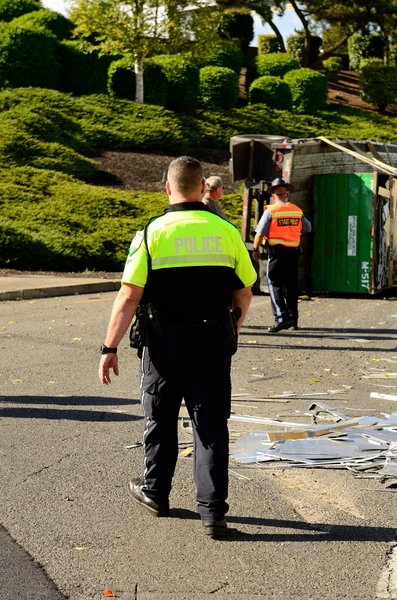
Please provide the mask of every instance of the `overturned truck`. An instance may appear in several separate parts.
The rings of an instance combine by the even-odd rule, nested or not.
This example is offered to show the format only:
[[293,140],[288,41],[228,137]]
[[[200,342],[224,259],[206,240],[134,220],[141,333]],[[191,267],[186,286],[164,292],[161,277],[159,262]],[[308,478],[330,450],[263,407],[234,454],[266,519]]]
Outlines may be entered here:
[[[291,139],[280,136],[248,134],[231,137],[230,142],[230,170],[234,181],[245,180],[242,225],[242,237],[250,251],[255,228],[270,198],[270,181],[280,176],[291,185],[290,201],[298,205],[313,224],[313,232],[302,237],[302,252],[299,270],[300,291],[367,293],[373,294],[397,286],[397,144],[385,144],[374,141],[332,140],[324,137],[299,139]],[[258,285],[263,289],[265,277],[265,263],[260,261]]]

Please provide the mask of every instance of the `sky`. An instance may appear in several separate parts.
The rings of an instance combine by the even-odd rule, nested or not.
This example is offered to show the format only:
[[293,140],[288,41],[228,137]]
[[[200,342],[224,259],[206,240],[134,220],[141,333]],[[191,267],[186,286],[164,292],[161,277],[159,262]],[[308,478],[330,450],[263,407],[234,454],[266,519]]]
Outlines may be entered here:
[[[286,11],[282,18],[275,15],[274,22],[282,34],[285,40],[290,35],[294,34],[294,29],[301,29],[301,23],[297,17],[295,12],[291,9]],[[265,33],[274,33],[267,24],[263,25],[259,16],[254,15],[254,38],[251,45],[256,46],[257,44],[257,35]],[[63,0],[42,0],[42,4],[46,7],[64,14],[67,12],[67,1]]]

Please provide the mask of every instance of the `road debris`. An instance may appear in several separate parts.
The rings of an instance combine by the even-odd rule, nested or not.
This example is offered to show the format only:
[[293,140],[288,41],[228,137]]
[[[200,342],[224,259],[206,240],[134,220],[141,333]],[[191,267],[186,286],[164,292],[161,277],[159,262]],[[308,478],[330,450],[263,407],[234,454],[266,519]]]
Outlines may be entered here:
[[[346,468],[361,478],[367,477],[379,479],[383,483],[389,483],[390,487],[397,486],[397,414],[387,415],[383,419],[369,415],[355,418],[347,414],[340,413],[336,408],[318,403],[312,405],[305,411],[295,411],[296,416],[311,416],[316,419],[320,414],[328,414],[330,418],[338,418],[338,423],[324,425],[293,423],[271,419],[263,419],[273,426],[279,426],[279,430],[246,433],[231,445],[231,456],[239,463],[247,464],[252,463],[269,468],[295,468],[299,467],[326,468]],[[235,420],[242,417],[234,414]],[[255,421],[260,417],[254,417]]]
[[397,401],[397,395],[384,394],[375,392],[371,392],[370,397],[384,400],[388,400]]

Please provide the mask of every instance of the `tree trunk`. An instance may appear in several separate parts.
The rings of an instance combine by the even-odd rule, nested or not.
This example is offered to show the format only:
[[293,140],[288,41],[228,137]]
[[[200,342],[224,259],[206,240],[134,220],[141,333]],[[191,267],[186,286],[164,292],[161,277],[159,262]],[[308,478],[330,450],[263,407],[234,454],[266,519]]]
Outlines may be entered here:
[[277,37],[278,41],[279,41],[280,47],[281,52],[286,52],[286,50],[283,38],[279,30],[272,20],[268,20],[267,22]]
[[321,61],[322,61],[328,58],[334,54],[336,50],[346,42],[356,31],[352,31],[343,38],[340,40],[330,48],[323,52],[320,57]]
[[303,66],[308,67],[310,63],[311,39],[311,34],[309,24],[300,8],[298,6],[295,0],[291,0],[290,2],[302,24],[305,34],[305,48]]
[[387,34],[382,29],[381,33],[384,43],[384,54],[383,58],[384,60],[384,64],[387,65],[389,64],[390,48],[390,42]]
[[135,99],[136,103],[144,103],[144,92],[143,69],[143,60],[140,58],[136,58],[134,63],[135,79],[136,86]]

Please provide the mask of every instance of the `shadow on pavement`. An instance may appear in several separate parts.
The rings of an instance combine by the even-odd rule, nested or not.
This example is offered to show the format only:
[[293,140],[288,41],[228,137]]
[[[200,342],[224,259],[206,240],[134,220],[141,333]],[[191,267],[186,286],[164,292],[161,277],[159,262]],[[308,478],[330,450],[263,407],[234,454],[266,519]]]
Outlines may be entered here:
[[[251,542],[255,541],[290,542],[300,542],[304,541],[315,542],[331,542],[342,541],[365,542],[396,542],[396,528],[345,525],[337,525],[324,523],[318,524],[312,524],[302,521],[271,519],[251,517],[227,516],[228,527],[228,535],[225,541],[244,541]],[[181,508],[171,508],[171,518],[198,520],[200,515],[190,510]],[[297,533],[285,532],[278,533],[262,531],[258,532],[258,527],[269,528],[283,528],[287,530],[297,530]],[[253,525],[256,529],[255,533],[243,532],[230,525]]]
[[[101,410],[57,408],[53,408],[22,406],[18,406],[12,407],[9,406],[0,408],[0,418],[24,418],[29,419],[72,420],[89,422],[94,421],[120,422],[141,420],[144,417],[131,414],[127,412],[118,412],[110,410]],[[115,405],[120,406],[127,411],[129,406],[135,404],[139,404],[139,400],[130,400],[114,398],[84,397],[80,397],[72,396],[68,397],[20,396],[1,396],[0,402],[6,403],[25,404],[45,404],[65,407],[70,406],[85,406],[100,405],[107,406]]]

